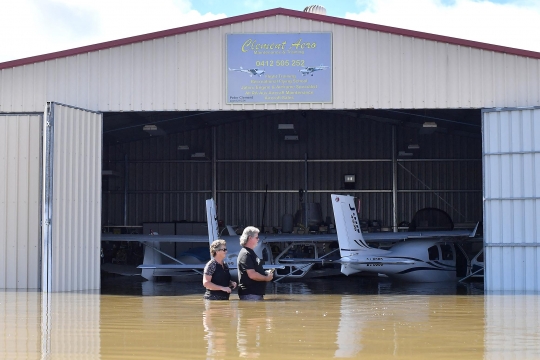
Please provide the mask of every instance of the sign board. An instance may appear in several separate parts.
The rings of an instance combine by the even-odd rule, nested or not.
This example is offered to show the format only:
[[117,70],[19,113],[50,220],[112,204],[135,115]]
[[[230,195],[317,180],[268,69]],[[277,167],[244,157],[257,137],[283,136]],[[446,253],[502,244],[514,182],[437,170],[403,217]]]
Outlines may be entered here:
[[227,34],[226,57],[226,100],[226,104],[295,103],[332,103],[332,33],[328,32],[309,33],[237,34]]

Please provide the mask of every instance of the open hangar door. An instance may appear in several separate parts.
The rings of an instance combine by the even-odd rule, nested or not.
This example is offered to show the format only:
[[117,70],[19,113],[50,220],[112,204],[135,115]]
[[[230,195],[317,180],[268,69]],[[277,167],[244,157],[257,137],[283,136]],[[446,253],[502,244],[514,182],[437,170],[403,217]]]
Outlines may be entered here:
[[56,292],[100,289],[101,173],[102,135],[102,113],[78,108],[58,103],[50,102],[46,107],[43,129],[43,164],[42,207],[42,243],[41,252],[42,270],[41,287],[43,292]]
[[[417,210],[428,206],[445,210],[456,223],[474,223],[482,219],[481,111],[477,109],[439,109],[401,110],[307,110],[104,113],[104,170],[114,175],[103,177],[103,198],[102,225],[107,226],[134,226],[129,231],[140,231],[143,223],[205,222],[205,199],[215,196],[218,207],[218,217],[226,224],[242,226],[252,225],[279,228],[284,214],[296,215],[304,203],[320,204],[322,221],[333,217],[329,197],[332,192],[351,194],[359,197],[360,218],[378,221],[383,229],[396,230],[401,221],[409,221]],[[345,183],[344,175],[354,175],[354,183]]]
[[540,173],[540,145],[538,141],[540,137],[540,107],[528,108],[504,108],[484,110],[482,118],[484,181],[484,238],[486,269],[485,276],[485,289],[489,291],[540,291],[540,229],[538,225],[538,215],[540,211],[539,183]]

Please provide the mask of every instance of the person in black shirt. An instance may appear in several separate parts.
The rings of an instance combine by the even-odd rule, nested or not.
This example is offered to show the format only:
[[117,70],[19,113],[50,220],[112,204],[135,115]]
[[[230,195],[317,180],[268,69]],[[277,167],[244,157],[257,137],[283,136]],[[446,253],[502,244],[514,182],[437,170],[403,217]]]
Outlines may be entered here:
[[203,272],[203,285],[206,289],[204,296],[204,299],[211,300],[228,300],[232,289],[236,287],[237,283],[233,281],[232,282],[228,266],[224,261],[227,250],[225,240],[217,239],[210,246],[210,251],[212,258],[206,265]]
[[265,272],[263,268],[263,261],[256,254],[254,250],[258,243],[259,239],[259,230],[251,226],[245,228],[240,238],[240,244],[242,248],[239,253],[237,260],[238,264],[238,277],[239,281],[238,288],[238,292],[240,300],[263,300],[266,286],[266,282],[273,280],[273,271]]

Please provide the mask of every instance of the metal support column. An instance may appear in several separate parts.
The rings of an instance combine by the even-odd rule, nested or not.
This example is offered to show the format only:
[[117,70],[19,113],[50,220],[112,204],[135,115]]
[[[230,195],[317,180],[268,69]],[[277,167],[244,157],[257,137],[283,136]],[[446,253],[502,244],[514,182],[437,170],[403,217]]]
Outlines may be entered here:
[[394,233],[398,231],[397,216],[397,161],[396,151],[397,153],[396,134],[396,127],[394,124],[392,127],[392,176],[393,180],[392,191],[392,213],[393,211],[392,218],[393,223],[392,227]]
[[217,157],[216,140],[217,136],[216,133],[216,126],[212,127],[212,181],[212,197],[217,203],[217,162],[216,155]]

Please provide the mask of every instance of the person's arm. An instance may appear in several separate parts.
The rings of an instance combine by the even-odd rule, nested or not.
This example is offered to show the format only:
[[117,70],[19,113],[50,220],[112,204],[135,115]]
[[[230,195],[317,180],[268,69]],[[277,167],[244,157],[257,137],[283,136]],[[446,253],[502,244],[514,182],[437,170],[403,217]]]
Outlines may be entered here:
[[273,272],[269,272],[269,274],[267,275],[263,275],[257,272],[253,269],[246,269],[246,272],[248,276],[251,280],[258,281],[264,281],[269,282],[267,281],[272,281],[273,277]]
[[206,289],[211,290],[217,291],[218,290],[223,291],[229,293],[231,292],[231,288],[227,287],[220,286],[212,282],[212,276],[207,274],[203,274],[203,285]]

